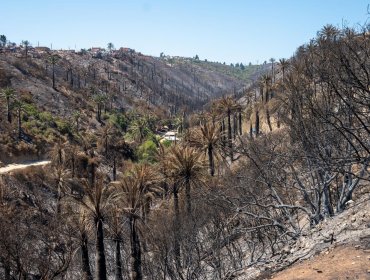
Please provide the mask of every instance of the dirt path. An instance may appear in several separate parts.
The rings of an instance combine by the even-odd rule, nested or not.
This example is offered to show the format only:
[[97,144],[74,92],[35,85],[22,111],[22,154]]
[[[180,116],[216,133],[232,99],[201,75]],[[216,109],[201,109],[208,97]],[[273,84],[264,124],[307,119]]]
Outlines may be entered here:
[[41,166],[49,164],[51,162],[48,160],[43,160],[41,161],[36,161],[27,163],[15,164],[10,164],[0,168],[0,174],[4,174],[14,170],[23,169],[32,166]]
[[334,279],[338,280],[345,279],[361,279],[365,280],[370,279],[370,250],[366,249],[359,245],[348,245],[329,249],[323,252],[309,260],[303,261],[281,272],[274,275],[269,279],[282,280],[288,280],[292,279],[301,280],[325,280]]

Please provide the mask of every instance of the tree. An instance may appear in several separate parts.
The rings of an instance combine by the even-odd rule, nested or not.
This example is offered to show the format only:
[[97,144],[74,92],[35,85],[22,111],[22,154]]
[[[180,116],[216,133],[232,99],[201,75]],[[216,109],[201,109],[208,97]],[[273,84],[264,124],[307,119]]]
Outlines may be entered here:
[[107,99],[106,95],[102,94],[103,93],[98,93],[93,97],[95,102],[97,106],[97,118],[98,122],[102,122],[101,118],[102,112],[103,107]]
[[55,84],[55,66],[57,63],[59,59],[59,56],[55,55],[51,55],[49,58],[49,60],[52,65],[52,85],[54,89],[56,89]]
[[[264,99],[264,100],[266,104],[269,100],[269,98],[270,92],[272,79],[270,75],[266,74],[261,77],[261,82],[263,86],[263,89],[265,89],[264,93],[262,91],[262,99]],[[265,98],[263,98],[263,95],[264,94],[265,94]]]
[[31,44],[30,43],[28,40],[23,40],[21,43],[25,49],[25,55],[26,59],[28,55],[28,49]]
[[165,164],[169,172],[169,177],[173,179],[174,185],[174,196],[177,196],[180,189],[185,187],[186,207],[187,215],[191,215],[191,186],[199,187],[199,186],[204,184],[206,166],[204,161],[202,158],[202,153],[199,151],[191,147],[183,147],[178,145],[171,148],[166,158],[164,159],[166,162]]
[[158,191],[155,187],[154,182],[156,182],[158,177],[152,168],[146,164],[141,165],[134,165],[132,169],[128,172],[128,176],[123,177],[122,180],[115,184],[118,188],[115,195],[116,202],[118,200],[118,205],[123,211],[124,215],[128,217],[129,221],[132,265],[131,274],[133,280],[139,280],[143,279],[142,270],[142,252],[139,231],[139,223],[144,222],[149,212],[150,203],[154,193]]
[[95,244],[96,252],[96,257],[95,259],[96,263],[95,268],[96,266],[95,276],[97,280],[107,280],[107,271],[105,254],[104,237],[104,231],[103,226],[104,216],[107,208],[110,204],[112,200],[112,193],[111,189],[104,181],[103,177],[99,173],[96,179],[90,180],[81,179],[80,182],[84,192],[84,196],[82,198],[79,196],[75,196],[75,198],[84,209],[89,216],[91,222],[93,222],[95,233],[96,240]]
[[147,118],[138,116],[132,121],[129,127],[128,132],[130,133],[134,140],[141,144],[149,134],[151,132]]
[[2,47],[5,47],[6,45],[7,39],[5,35],[0,35],[0,42]]
[[78,243],[80,252],[81,266],[82,275],[81,280],[93,280],[93,276],[91,270],[90,264],[89,249],[89,240],[90,236],[91,222],[89,218],[89,214],[84,207],[82,207],[79,203],[76,205],[74,200],[68,200],[65,208],[66,222],[70,231],[72,231],[73,235],[78,239]]
[[269,60],[271,63],[271,72],[272,82],[275,82],[275,71],[274,66],[275,60],[274,58],[270,58],[270,60]]
[[281,59],[279,59],[279,65],[282,72],[282,78],[284,81],[285,77],[285,74],[289,66],[289,61],[287,59],[283,58]]
[[238,108],[238,105],[232,97],[228,96],[227,97],[223,97],[218,103],[218,107],[221,112],[225,114],[226,114],[227,120],[228,130],[227,139],[228,137],[228,142],[229,154],[232,161],[233,159],[233,152],[232,135],[231,116],[234,111]]
[[208,155],[209,171],[210,175],[214,177],[215,169],[215,154],[217,155],[219,149],[221,149],[221,134],[219,128],[213,123],[205,121],[197,128],[193,132],[190,137],[190,143],[199,148],[203,151]]
[[256,137],[258,137],[260,128],[260,121],[258,108],[255,113],[255,131]]
[[111,42],[110,41],[107,45],[107,47],[110,53],[111,52],[114,50],[114,44]]
[[15,109],[17,113],[18,123],[18,139],[22,139],[22,112],[23,112],[25,108],[25,104],[21,101],[19,100],[15,100],[13,104],[13,106]]
[[10,102],[13,97],[14,99],[15,94],[15,90],[9,87],[7,87],[1,91],[1,95],[4,97],[5,97],[7,105],[7,119],[10,124],[12,120],[12,118]]

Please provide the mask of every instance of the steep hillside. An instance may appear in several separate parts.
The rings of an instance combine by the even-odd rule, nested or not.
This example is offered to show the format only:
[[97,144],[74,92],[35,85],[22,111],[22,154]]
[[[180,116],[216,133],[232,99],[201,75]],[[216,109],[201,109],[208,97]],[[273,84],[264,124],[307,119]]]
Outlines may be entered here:
[[[91,95],[91,88],[110,96],[116,108],[126,107],[139,100],[145,100],[150,106],[162,107],[171,113],[176,113],[182,108],[186,107],[191,110],[198,109],[210,99],[243,87],[243,81],[220,71],[210,70],[202,64],[197,67],[181,64],[171,65],[167,61],[141,54],[129,49],[121,49],[117,51],[107,52],[101,50],[76,53],[72,51],[53,51],[43,48],[29,49],[25,58],[25,50],[19,48],[12,52],[7,50],[0,55],[1,86],[11,86],[20,91],[30,92],[39,105],[45,105],[53,111],[58,109],[62,115],[67,111],[85,106],[88,101],[82,96]],[[53,89],[53,68],[55,77],[55,86]]]
[[[53,51],[43,47],[32,48],[8,47],[0,51],[0,88],[12,88],[14,93],[9,100],[11,114],[14,121],[17,116],[14,100],[20,100],[23,105],[21,112],[23,140],[31,143],[40,142],[52,143],[59,134],[71,135],[76,124],[80,129],[93,131],[108,122],[114,122],[123,128],[127,127],[127,118],[132,118],[135,114],[155,116],[165,122],[185,111],[189,113],[200,109],[210,100],[224,94],[234,92],[243,87],[243,80],[208,67],[204,64],[171,64],[164,59],[146,56],[129,49],[123,49],[108,52],[100,48],[76,53],[72,51]],[[6,122],[7,98],[1,98],[1,128],[3,132],[1,143],[4,152],[0,160],[8,162],[8,155],[15,159],[15,154],[24,154],[17,143],[17,122]],[[11,149],[5,148],[16,144],[18,148]],[[29,146],[23,145],[29,151]],[[157,126],[163,125],[158,121]]]

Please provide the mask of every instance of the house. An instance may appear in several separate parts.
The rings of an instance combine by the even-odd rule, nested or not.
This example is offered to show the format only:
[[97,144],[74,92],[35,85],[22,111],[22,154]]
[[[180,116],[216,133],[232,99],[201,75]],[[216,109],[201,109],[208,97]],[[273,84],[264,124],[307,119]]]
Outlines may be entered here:
[[35,47],[35,51],[41,53],[45,52],[49,52],[50,50],[50,48],[46,47]]
[[105,51],[105,49],[98,47],[93,47],[89,50],[92,54],[96,54],[101,53]]
[[178,139],[177,132],[175,131],[169,131],[167,132],[163,135],[163,139],[170,141],[179,141],[180,139],[179,137]]

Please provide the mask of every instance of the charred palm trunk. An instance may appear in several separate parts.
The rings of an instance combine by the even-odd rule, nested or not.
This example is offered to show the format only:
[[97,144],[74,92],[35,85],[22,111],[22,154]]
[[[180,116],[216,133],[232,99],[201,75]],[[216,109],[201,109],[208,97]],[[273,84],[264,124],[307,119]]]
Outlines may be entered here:
[[237,117],[235,113],[233,116],[233,138],[235,141],[236,137],[238,128],[237,127],[238,122],[237,121]]
[[132,267],[132,272],[131,270],[132,276],[132,280],[139,280],[143,279],[142,272],[141,247],[138,233],[136,227],[136,221],[137,220],[132,217],[130,217],[130,223],[131,243],[131,247]]
[[266,116],[269,129],[270,132],[272,132],[272,128],[270,115],[267,105],[266,106]]
[[18,109],[18,138],[21,139],[22,137],[22,130],[21,125],[22,127],[21,113],[21,109]]
[[191,213],[191,187],[189,178],[186,178],[185,183],[185,187],[186,203],[186,207],[187,213],[190,217]]
[[92,274],[91,272],[89,260],[88,243],[88,238],[86,233],[84,231],[81,236],[81,243],[80,247],[81,251],[81,255],[82,275],[82,279],[85,280],[93,280]]
[[102,218],[98,217],[95,222],[96,222],[96,270],[95,274],[97,280],[107,280],[106,262],[105,258],[104,239],[103,225]]
[[116,181],[117,177],[117,163],[116,156],[114,153],[113,158],[113,172],[112,170],[113,176],[113,181]]
[[118,237],[115,241],[116,248],[115,255],[115,279],[118,280],[123,280],[122,271],[121,251],[121,241]]
[[182,269],[181,268],[180,247],[179,232],[180,234],[180,217],[179,202],[177,186],[175,184],[174,186],[173,194],[174,198],[174,222],[173,220],[174,228],[174,252],[175,262],[178,270]]
[[11,272],[9,264],[5,261],[3,261],[4,273],[4,280],[11,280],[10,276],[11,278],[10,272],[11,274]]
[[71,160],[72,174],[71,175],[73,179],[75,176],[75,160],[76,160],[74,155],[73,154]]
[[10,124],[12,120],[12,119],[10,107],[10,98],[8,97],[6,98],[7,106],[7,120]]
[[260,124],[259,114],[259,111],[257,109],[256,114],[255,126],[255,130],[256,138],[259,134]]
[[215,170],[214,164],[213,151],[213,147],[214,146],[210,145],[208,147],[208,153],[209,163],[209,167],[210,175],[213,176],[214,176]]
[[231,160],[233,160],[233,156],[232,143],[232,136],[231,119],[231,111],[229,108],[227,112],[228,126],[228,146]]
[[52,86],[54,90],[55,88],[55,65],[53,62],[52,66],[53,64],[52,73],[52,84],[53,82]]
[[242,133],[242,114],[240,111],[238,114],[239,131],[239,134],[241,137]]

